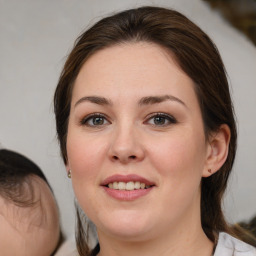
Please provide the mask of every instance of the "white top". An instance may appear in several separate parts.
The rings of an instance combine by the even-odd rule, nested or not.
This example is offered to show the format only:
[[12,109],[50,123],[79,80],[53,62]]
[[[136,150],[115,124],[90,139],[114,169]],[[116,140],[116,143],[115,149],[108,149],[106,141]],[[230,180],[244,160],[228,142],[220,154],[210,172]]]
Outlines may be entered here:
[[241,241],[233,237],[226,233],[223,233],[223,232],[219,234],[219,237],[214,256],[256,256],[256,248]]
[[[256,248],[253,247],[223,232],[219,234],[219,237],[214,256],[256,256]],[[75,240],[76,239],[72,238],[66,241],[55,255],[56,256],[76,256],[78,255],[76,249]]]

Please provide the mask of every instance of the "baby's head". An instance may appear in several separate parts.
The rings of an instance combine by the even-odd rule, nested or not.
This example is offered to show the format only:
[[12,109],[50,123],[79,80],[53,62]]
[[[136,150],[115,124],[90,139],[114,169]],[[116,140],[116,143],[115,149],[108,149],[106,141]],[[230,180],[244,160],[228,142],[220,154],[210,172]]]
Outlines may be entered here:
[[48,256],[52,255],[58,246],[61,236],[59,221],[59,214],[57,205],[52,191],[44,175],[38,166],[25,157],[17,153],[7,150],[0,150],[0,241],[1,255],[38,256]]

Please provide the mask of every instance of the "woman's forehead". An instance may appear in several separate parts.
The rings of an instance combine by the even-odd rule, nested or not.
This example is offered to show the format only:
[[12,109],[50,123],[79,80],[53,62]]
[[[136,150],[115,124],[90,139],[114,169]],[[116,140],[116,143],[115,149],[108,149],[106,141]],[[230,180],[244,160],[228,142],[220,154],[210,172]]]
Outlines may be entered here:
[[154,69],[156,72],[159,68],[163,69],[166,64],[170,63],[175,66],[182,72],[183,72],[178,66],[173,53],[161,46],[157,44],[148,42],[127,42],[102,49],[96,52],[88,58],[82,67],[78,75],[77,80],[81,77],[81,73],[85,73],[90,66],[90,70],[96,70],[99,72],[107,72],[112,73],[113,67],[118,68],[125,68],[134,69],[134,71],[138,70],[138,72],[142,70]]
[[87,60],[81,69],[75,82],[72,95],[73,97],[73,102],[79,100],[80,96],[86,93],[91,96],[98,93],[106,96],[106,97],[112,93],[125,95],[129,98],[129,91],[134,91],[135,88],[137,93],[144,90],[151,90],[148,96],[152,93],[162,95],[166,94],[166,90],[171,87],[167,85],[172,85],[176,84],[178,86],[175,90],[184,84],[188,84],[191,88],[189,90],[194,89],[194,83],[182,70],[177,63],[174,57],[161,47],[155,44],[142,42],[138,43],[131,43],[118,45],[98,51]]

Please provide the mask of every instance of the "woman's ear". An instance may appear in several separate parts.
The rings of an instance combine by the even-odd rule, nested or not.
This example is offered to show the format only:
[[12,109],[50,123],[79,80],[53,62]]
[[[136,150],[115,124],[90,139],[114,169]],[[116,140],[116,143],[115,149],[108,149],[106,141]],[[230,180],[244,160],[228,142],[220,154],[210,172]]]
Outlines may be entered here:
[[204,177],[208,177],[210,176],[219,170],[225,162],[227,158],[228,154],[230,138],[231,135],[229,126],[225,124],[221,125],[217,132],[214,133],[210,135],[207,148],[207,157],[205,167],[202,176]]
[[68,161],[67,162],[65,165],[66,169],[67,176],[71,168],[70,167]]

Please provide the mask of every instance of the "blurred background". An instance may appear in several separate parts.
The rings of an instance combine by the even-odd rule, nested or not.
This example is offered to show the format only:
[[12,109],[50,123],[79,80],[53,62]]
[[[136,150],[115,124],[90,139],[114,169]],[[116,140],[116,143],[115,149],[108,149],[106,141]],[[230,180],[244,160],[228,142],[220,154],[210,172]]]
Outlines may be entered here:
[[235,1],[227,0],[173,0],[146,1],[132,0],[44,0],[0,0],[0,140],[1,146],[22,153],[37,163],[43,170],[52,186],[59,205],[64,231],[68,237],[74,233],[74,227],[75,213],[73,205],[74,197],[70,181],[66,176],[65,168],[60,157],[58,143],[56,137],[53,110],[53,96],[58,77],[67,55],[71,49],[74,41],[81,32],[98,20],[108,14],[128,8],[138,7],[142,5],[157,5],[176,9],[186,15],[203,29],[213,40],[219,49],[228,73],[237,116],[239,133],[237,157],[225,200],[224,205],[226,215],[229,222],[246,221],[256,214],[256,85],[256,60],[255,31],[256,23],[255,19],[256,11],[255,0],[239,0]]

